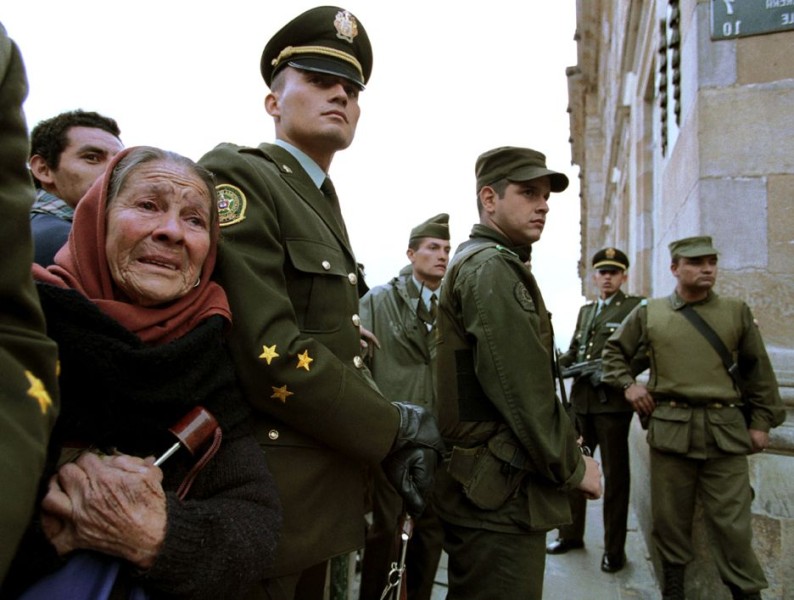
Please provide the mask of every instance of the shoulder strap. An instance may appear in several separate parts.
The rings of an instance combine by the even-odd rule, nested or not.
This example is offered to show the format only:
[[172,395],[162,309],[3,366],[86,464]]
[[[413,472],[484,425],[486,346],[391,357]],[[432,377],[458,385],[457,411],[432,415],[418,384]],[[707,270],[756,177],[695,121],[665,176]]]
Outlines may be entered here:
[[692,324],[703,336],[710,344],[719,355],[728,373],[734,382],[738,383],[738,365],[734,362],[730,353],[724,343],[713,329],[694,309],[691,305],[687,304],[680,311],[683,316],[689,320]]

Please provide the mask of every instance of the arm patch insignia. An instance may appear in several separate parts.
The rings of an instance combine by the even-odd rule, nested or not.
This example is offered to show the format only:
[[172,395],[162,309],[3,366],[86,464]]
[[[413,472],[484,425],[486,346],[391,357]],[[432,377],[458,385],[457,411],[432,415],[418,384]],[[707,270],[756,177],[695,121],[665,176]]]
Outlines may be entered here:
[[247,200],[245,194],[237,187],[230,184],[221,184],[215,187],[218,197],[217,203],[219,218],[219,223],[221,227],[228,226],[240,222],[245,219],[245,212],[247,205]]
[[535,304],[528,290],[523,282],[517,281],[514,287],[514,295],[520,306],[527,312],[536,312]]

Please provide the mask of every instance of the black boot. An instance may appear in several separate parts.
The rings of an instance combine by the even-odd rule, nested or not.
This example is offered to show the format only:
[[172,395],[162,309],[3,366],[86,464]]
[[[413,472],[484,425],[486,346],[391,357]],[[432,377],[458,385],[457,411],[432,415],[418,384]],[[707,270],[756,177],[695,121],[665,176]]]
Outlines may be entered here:
[[760,592],[749,592],[745,593],[739,588],[735,585],[727,582],[725,582],[731,593],[733,600],[761,600]]
[[684,583],[685,565],[669,563],[663,562],[663,600],[685,600]]

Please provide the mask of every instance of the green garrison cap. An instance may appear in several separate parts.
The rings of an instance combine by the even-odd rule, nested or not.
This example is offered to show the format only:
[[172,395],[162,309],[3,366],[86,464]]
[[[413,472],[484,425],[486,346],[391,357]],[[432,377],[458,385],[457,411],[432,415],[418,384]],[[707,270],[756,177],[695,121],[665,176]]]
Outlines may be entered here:
[[311,9],[296,17],[275,34],[267,44],[263,52],[260,66],[262,75],[267,85],[271,86],[273,78],[282,67],[289,66],[303,70],[325,73],[340,76],[353,82],[363,89],[371,74],[373,57],[370,42],[363,25],[347,10],[333,6],[323,6]]
[[561,192],[567,188],[569,182],[566,175],[550,170],[546,166],[546,155],[532,149],[515,147],[499,147],[481,154],[477,159],[475,169],[477,181],[477,191],[490,184],[502,179],[506,179],[511,182],[529,181],[544,176],[549,176],[551,180],[551,192]]
[[596,269],[617,269],[626,270],[629,266],[629,261],[627,256],[621,251],[613,247],[609,247],[598,251],[594,255],[592,259],[592,266]]
[[441,213],[423,222],[412,229],[410,234],[409,243],[416,239],[428,237],[449,240],[450,238],[448,220],[449,222],[449,215],[445,213]]
[[711,236],[695,236],[675,241],[668,244],[672,259],[679,257],[693,258],[704,256],[718,255],[718,251],[713,245]]

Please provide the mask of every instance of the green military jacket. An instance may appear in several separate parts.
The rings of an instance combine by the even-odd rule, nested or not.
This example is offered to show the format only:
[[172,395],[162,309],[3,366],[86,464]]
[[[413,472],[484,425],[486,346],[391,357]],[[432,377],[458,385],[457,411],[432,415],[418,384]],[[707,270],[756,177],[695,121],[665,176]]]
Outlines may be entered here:
[[373,288],[361,299],[361,324],[373,333],[381,343],[381,349],[376,349],[369,365],[376,384],[386,398],[422,405],[432,410],[434,403],[434,382],[431,364],[434,349],[431,342],[434,336],[419,315],[421,299],[411,276],[412,270],[408,270],[384,285]]
[[[626,295],[619,289],[596,316],[598,302],[590,302],[580,308],[577,319],[575,332],[568,349],[559,359],[560,366],[565,367],[578,363],[600,359],[604,345],[609,337],[615,332],[623,320],[642,299],[641,297]],[[571,390],[571,403],[575,412],[580,414],[624,412],[632,412],[633,408],[624,398],[622,390],[603,384],[595,386],[592,378],[587,375],[574,378]]]
[[256,410],[255,432],[266,453],[268,464],[276,480],[284,510],[284,526],[273,576],[293,573],[336,555],[364,546],[365,466],[378,464],[390,450],[399,425],[399,412],[378,392],[360,356],[359,271],[343,225],[335,217],[328,201],[290,152],[269,143],[252,149],[222,143],[199,161],[217,176],[223,226],[216,275],[228,294],[233,314],[231,348],[245,394]]
[[746,423],[739,407],[744,401],[750,404],[750,428],[765,431],[782,423],[785,417],[776,378],[762,339],[749,307],[740,299],[721,297],[714,293],[692,306],[715,331],[735,358],[743,381],[744,395],[739,391],[724,366],[719,355],[704,337],[679,311],[686,303],[674,292],[670,297],[648,300],[633,311],[607,342],[603,353],[605,380],[621,389],[635,380],[627,357],[645,354],[650,373],[647,387],[657,404],[650,421],[648,439],[650,445],[660,450],[684,454],[694,458],[704,458],[721,454],[743,454],[749,452],[751,445]]
[[509,249],[507,240],[488,226],[475,225],[468,241],[459,247],[444,280],[437,324],[437,406],[441,431],[450,452],[437,476],[436,507],[441,518],[460,525],[516,533],[532,530],[547,530],[571,521],[566,491],[581,482],[585,468],[570,421],[556,397],[552,365],[552,340],[549,316],[534,278],[524,264],[526,250]]
[[0,584],[3,579],[22,535],[34,511],[39,479],[44,467],[48,439],[57,414],[56,345],[45,334],[45,323],[31,275],[33,251],[28,214],[35,199],[34,188],[26,166],[29,144],[22,105],[28,89],[22,58],[17,47],[0,23],[0,175],[0,237],[3,241],[3,251],[0,257],[0,296],[3,302],[0,315],[0,472],[4,490],[0,495]]

